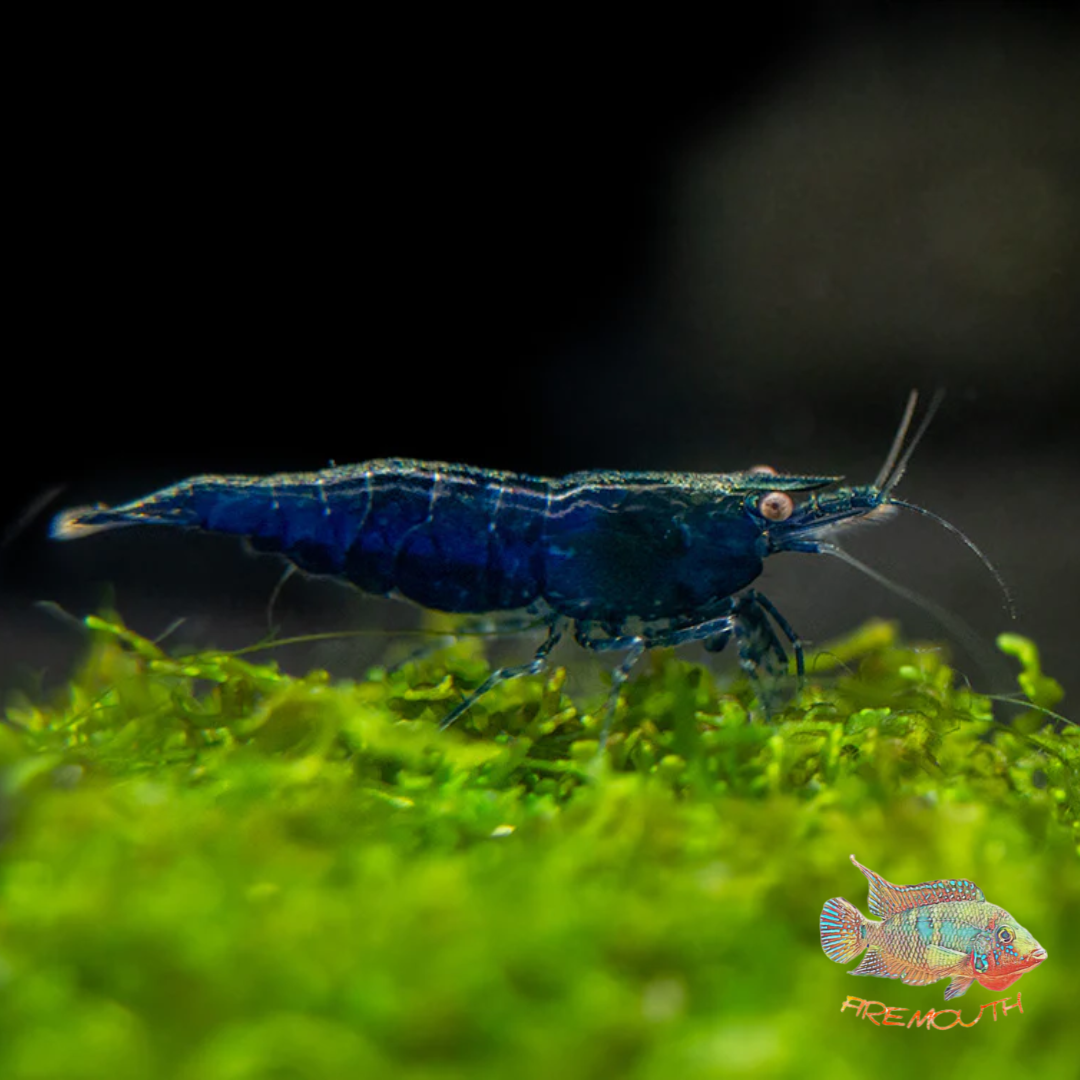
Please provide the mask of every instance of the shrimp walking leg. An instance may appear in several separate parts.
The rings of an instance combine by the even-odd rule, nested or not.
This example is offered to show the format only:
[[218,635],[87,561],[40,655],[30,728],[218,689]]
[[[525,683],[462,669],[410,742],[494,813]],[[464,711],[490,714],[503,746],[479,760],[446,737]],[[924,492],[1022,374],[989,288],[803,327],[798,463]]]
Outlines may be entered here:
[[[780,628],[790,643],[796,660],[796,674],[801,678],[805,673],[805,662],[803,646],[800,638],[791,625],[770,600],[764,594],[752,589],[745,595],[752,599],[755,606],[765,611]],[[782,662],[786,663],[786,653]],[[782,646],[780,650],[783,653]]]
[[767,717],[773,714],[776,703],[775,687],[771,687],[766,676],[786,673],[788,669],[788,656],[770,620],[770,615],[791,645],[795,655],[797,679],[804,675],[804,657],[802,643],[787,621],[764,595],[753,590],[749,590],[736,601],[733,617],[734,631],[738,647],[740,668],[758,687],[758,695]]
[[478,688],[448,714],[440,724],[440,730],[444,730],[454,723],[481,697],[500,683],[525,675],[534,675],[540,673],[546,666],[549,654],[561,638],[565,627],[565,620],[557,616],[550,622],[547,636],[536,651],[532,660],[516,666],[500,668],[490,674]]
[[720,652],[725,648],[734,632],[739,645],[740,666],[753,677],[757,669],[771,654],[785,669],[789,660],[787,654],[770,622],[769,617],[777,624],[790,643],[796,660],[796,672],[801,677],[804,673],[804,652],[801,640],[787,621],[767,597],[755,590],[749,590],[734,601],[728,630],[705,640],[705,648],[712,652]]
[[605,722],[600,737],[600,747],[605,746],[613,719],[619,694],[633,667],[646,650],[657,647],[673,647],[692,641],[727,640],[733,629],[732,614],[722,614],[694,626],[654,630],[648,634],[617,636],[599,636],[591,623],[580,623],[575,626],[575,640],[584,647],[594,651],[626,650],[627,654],[612,672],[613,685],[606,708]]

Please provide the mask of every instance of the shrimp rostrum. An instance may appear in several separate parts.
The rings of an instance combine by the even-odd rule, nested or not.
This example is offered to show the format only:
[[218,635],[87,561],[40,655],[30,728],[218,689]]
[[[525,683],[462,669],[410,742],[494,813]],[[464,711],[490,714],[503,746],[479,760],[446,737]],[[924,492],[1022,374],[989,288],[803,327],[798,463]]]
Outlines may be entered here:
[[123,526],[164,525],[244,536],[257,551],[278,553],[303,572],[340,579],[370,594],[403,598],[426,608],[452,613],[519,613],[546,629],[546,636],[528,663],[497,669],[441,722],[452,724],[476,699],[502,681],[543,670],[553,646],[569,631],[585,649],[625,653],[614,671],[612,704],[637,659],[648,649],[697,641],[716,652],[735,639],[742,666],[752,674],[768,663],[787,665],[786,639],[801,675],[805,661],[799,638],[773,604],[752,586],[768,556],[788,551],[833,554],[873,574],[828,539],[843,525],[904,507],[936,517],[892,496],[933,407],[905,453],[901,453],[917,400],[913,394],[887,460],[874,484],[841,487],[840,477],[783,475],[764,469],[718,474],[591,471],[550,479],[448,464],[390,458],[314,472],[252,477],[208,475],[189,479],[122,506],[72,509],[55,518],[51,535],[66,539]]

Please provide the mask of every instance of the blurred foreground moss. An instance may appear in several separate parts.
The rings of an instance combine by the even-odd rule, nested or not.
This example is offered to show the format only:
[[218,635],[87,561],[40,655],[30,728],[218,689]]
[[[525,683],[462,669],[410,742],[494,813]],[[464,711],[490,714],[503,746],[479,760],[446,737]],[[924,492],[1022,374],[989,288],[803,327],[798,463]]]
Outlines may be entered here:
[[[1080,951],[1075,913],[1080,894],[1080,730],[1047,714],[1058,698],[1032,644],[1012,634],[999,644],[1020,662],[1019,683],[1035,708],[1010,711],[961,685],[936,648],[903,646],[890,625],[875,622],[811,660],[806,684],[766,722],[744,682],[723,693],[705,669],[656,652],[629,685],[603,762],[595,754],[599,722],[563,693],[564,673],[509,683],[481,700],[455,730],[439,734],[435,724],[488,670],[475,640],[359,682],[285,676],[273,665],[218,651],[177,658],[113,621],[89,619],[93,643],[82,669],[55,702],[13,701],[0,728],[0,1077],[49,1078],[541,1077],[908,1076],[945,1058],[985,1075],[1073,1076],[1080,1049],[1067,1000]],[[969,876],[1036,934],[1051,959],[1019,982],[1025,1014],[943,1033],[875,1028],[838,1009],[849,992],[911,1009],[944,1008],[943,983],[923,988],[849,976],[821,953],[816,921],[825,898],[843,894],[865,910],[866,884],[846,860],[850,852],[895,882]],[[981,1003],[1002,997],[976,986],[959,1002],[969,1020]]]

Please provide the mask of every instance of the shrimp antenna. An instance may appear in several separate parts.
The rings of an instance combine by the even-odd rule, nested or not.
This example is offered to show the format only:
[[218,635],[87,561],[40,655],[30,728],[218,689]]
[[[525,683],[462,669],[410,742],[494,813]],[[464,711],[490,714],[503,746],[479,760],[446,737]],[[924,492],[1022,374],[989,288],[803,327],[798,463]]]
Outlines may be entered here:
[[[945,389],[939,388],[935,393],[921,422],[906,450],[892,472],[880,486],[883,495],[888,496],[891,491],[899,482],[903,476],[915,450],[921,441],[940,406],[945,396]],[[913,391],[909,399],[908,409],[905,413],[904,422],[909,422],[918,395]],[[898,437],[905,431],[905,425],[902,424]],[[894,455],[890,450],[890,458]],[[896,445],[894,440],[894,450]]]
[[970,550],[977,556],[994,578],[1003,594],[1006,609],[1011,619],[1015,620],[1017,616],[1014,600],[1010,591],[1004,579],[990,560],[982,551],[963,531],[940,516],[924,508],[905,501],[889,498],[888,505],[892,505],[907,509],[934,520],[946,529],[959,537]]
[[41,492],[31,500],[0,538],[0,549],[6,548],[10,544],[26,529],[55,498],[65,490],[65,485],[57,485]]
[[875,480],[874,485],[877,489],[882,489],[888,478],[901,452],[918,400],[918,390],[912,390],[909,395],[905,410],[888,454]]
[[922,608],[963,644],[978,664],[989,683],[994,681],[993,673],[999,659],[974,629],[963,619],[923,595],[895,582],[836,545],[825,543],[819,543],[816,550],[821,553],[832,555],[868,576],[895,594]]
[[272,634],[274,632],[273,617],[274,608],[287,582],[297,571],[297,567],[293,564],[289,564],[281,577],[276,584],[272,592],[267,605],[266,614],[268,631]]
[[900,481],[915,451],[944,399],[944,390],[939,388],[935,393],[921,422],[906,450],[901,452],[918,400],[918,392],[913,389],[909,395],[905,411],[889,452],[874,484],[887,504],[905,508],[932,519],[957,536],[974,552],[996,581],[1003,595],[1006,609],[1013,620],[1017,618],[1014,600],[1005,581],[989,559],[973,541],[961,530],[943,518],[917,505],[893,498],[890,493]]

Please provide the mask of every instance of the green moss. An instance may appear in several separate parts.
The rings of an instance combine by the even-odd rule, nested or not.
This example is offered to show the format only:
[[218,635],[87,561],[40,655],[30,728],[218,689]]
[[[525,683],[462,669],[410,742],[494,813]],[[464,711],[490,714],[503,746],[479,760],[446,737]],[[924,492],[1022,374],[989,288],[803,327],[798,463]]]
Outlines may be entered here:
[[[509,683],[482,699],[454,730],[440,734],[435,723],[489,670],[476,640],[358,682],[288,677],[271,664],[217,651],[176,658],[110,619],[94,619],[88,659],[55,702],[12,702],[0,730],[0,1075],[6,1078],[521,1077],[904,1076],[959,1057],[978,1075],[1071,1076],[1080,1048],[1066,1003],[1080,954],[1074,909],[1080,897],[1080,730],[1045,712],[1058,701],[1031,642],[1010,635],[1000,646],[1021,661],[1020,686],[1033,706],[1010,721],[993,718],[994,702],[958,684],[939,649],[902,645],[890,624],[874,623],[809,661],[810,678],[766,720],[745,680],[722,688],[705,669],[657,651],[629,685],[603,759],[596,752],[601,717],[564,693],[565,672]],[[944,1033],[876,1028],[838,1009],[849,992],[911,1009],[942,1008],[944,983],[923,989],[850,976],[821,953],[816,921],[825,898],[843,894],[865,909],[865,883],[846,859],[850,852],[895,882],[969,876],[1036,934],[1051,959],[1020,982],[1025,1014]],[[967,1015],[1000,996],[975,986],[960,1002]]]

